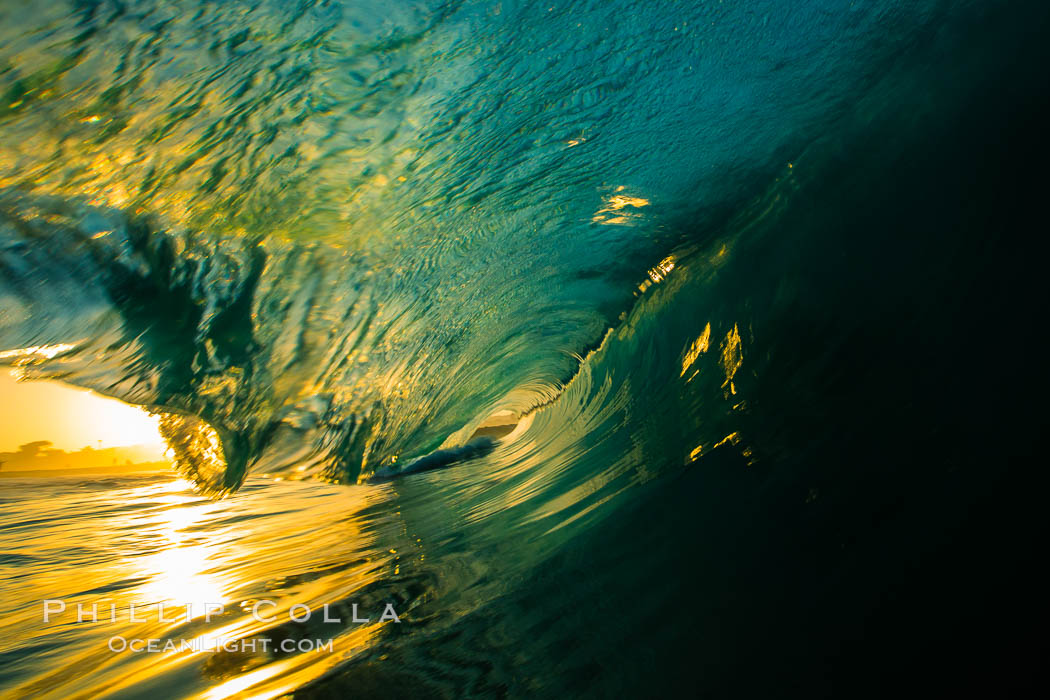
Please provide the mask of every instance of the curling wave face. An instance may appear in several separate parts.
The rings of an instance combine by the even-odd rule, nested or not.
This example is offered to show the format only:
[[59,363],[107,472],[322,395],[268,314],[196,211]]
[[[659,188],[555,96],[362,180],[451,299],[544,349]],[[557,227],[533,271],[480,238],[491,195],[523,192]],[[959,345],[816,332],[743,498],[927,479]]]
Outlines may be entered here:
[[580,360],[630,308],[648,274],[690,237],[680,226],[701,216],[712,222],[769,187],[815,137],[839,120],[855,89],[894,50],[872,31],[890,22],[923,28],[934,21],[933,8],[794,13],[716,6],[580,4],[546,9],[518,3],[401,3],[378,15],[368,4],[196,3],[135,6],[46,2],[32,18],[13,6],[3,10],[5,103],[0,113],[4,275],[0,343],[5,351],[44,346],[70,346],[55,356],[8,354],[28,377],[58,377],[166,414],[165,431],[186,471],[215,491],[235,488],[249,469],[275,472],[308,465],[306,472],[344,481],[464,438],[488,415],[505,409],[522,415],[558,395]]

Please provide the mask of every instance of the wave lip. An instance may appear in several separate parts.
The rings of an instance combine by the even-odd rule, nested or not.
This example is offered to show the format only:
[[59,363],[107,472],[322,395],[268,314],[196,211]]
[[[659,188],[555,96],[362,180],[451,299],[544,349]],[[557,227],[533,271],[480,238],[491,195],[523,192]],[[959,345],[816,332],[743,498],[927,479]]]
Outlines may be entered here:
[[367,478],[369,482],[380,482],[448,467],[456,465],[462,462],[486,456],[492,453],[498,443],[494,438],[487,436],[480,436],[463,445],[455,447],[440,449],[418,458],[409,461],[403,467],[396,464],[387,465],[378,469]]

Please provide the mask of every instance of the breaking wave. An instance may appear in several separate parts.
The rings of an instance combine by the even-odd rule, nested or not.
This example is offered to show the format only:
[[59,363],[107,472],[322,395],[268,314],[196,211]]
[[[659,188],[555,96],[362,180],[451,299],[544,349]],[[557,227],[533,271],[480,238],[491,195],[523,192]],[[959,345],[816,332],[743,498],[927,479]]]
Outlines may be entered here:
[[[997,128],[1011,112],[1021,135],[1044,79],[1026,27],[1045,27],[1045,11],[1002,3],[393,2],[380,13],[366,3],[41,3],[42,20],[0,9],[0,360],[25,378],[59,379],[157,412],[179,471],[214,496],[233,494],[250,475],[348,484],[397,481],[403,509],[455,513],[463,537],[494,577],[513,558],[522,585],[502,587],[480,573],[468,604],[456,598],[471,619],[490,619],[496,598],[526,609],[530,589],[550,594],[580,573],[567,557],[584,551],[597,585],[615,586],[602,532],[653,570],[674,565],[686,539],[706,537],[697,561],[720,562],[722,537],[743,539],[772,558],[746,558],[743,567],[777,558],[754,540],[749,523],[782,518],[792,546],[812,535],[813,549],[833,559],[904,478],[920,492],[940,477],[902,472],[895,454],[940,469],[975,458],[955,440],[979,423],[956,380],[962,369],[945,358],[971,339],[960,316],[996,309],[1001,314],[1022,314],[1004,301],[1017,290],[982,286],[986,235],[1001,213],[992,203],[1007,154],[1024,150]],[[688,621],[647,630],[670,665]],[[750,583],[742,569],[708,589],[713,598]],[[627,600],[648,586],[632,574],[611,598]],[[666,599],[689,602],[686,583],[667,583]],[[591,679],[590,660],[568,655],[564,663]],[[842,574],[847,583],[872,573],[866,565]],[[1011,252],[993,272],[1025,263]]]

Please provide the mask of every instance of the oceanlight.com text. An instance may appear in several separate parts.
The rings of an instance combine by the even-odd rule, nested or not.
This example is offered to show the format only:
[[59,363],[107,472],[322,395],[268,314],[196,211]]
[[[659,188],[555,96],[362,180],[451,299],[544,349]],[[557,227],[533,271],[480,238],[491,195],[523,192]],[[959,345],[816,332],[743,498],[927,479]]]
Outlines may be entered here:
[[115,636],[110,638],[107,645],[110,651],[117,653],[126,652],[137,653],[174,653],[178,652],[209,653],[227,652],[232,653],[247,653],[279,651],[286,653],[300,653],[317,652],[332,653],[334,649],[334,639],[297,639],[245,638],[241,639],[231,638],[158,639],[126,638],[122,636]]

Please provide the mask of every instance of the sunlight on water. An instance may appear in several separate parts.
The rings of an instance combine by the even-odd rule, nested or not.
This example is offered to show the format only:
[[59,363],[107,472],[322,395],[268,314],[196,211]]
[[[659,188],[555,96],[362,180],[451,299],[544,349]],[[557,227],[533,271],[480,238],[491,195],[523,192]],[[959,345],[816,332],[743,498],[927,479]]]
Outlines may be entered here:
[[592,222],[606,225],[615,224],[627,224],[640,217],[638,210],[648,206],[652,203],[646,198],[624,194],[625,186],[616,187],[616,193],[605,197],[602,207],[593,215]]
[[[217,565],[210,557],[209,547],[202,544],[187,530],[204,522],[212,509],[192,496],[181,497],[173,496],[153,500],[170,506],[158,511],[155,523],[142,523],[140,527],[157,529],[157,533],[163,541],[161,551],[130,564],[139,567],[129,572],[132,577],[149,576],[149,582],[140,590],[147,600],[167,605],[171,608],[191,606],[187,613],[190,617],[199,617],[205,614],[205,606],[209,604],[224,604],[228,602],[220,575],[207,573]],[[170,616],[179,614],[173,610]]]
[[[177,672],[187,664],[201,666],[200,679],[224,679],[224,683],[199,687],[209,697],[227,697],[236,690],[273,683],[299,685],[361,650],[390,622],[377,622],[382,607],[371,593],[355,596],[393,556],[383,550],[369,551],[370,538],[355,527],[356,513],[383,492],[290,484],[277,491],[250,485],[237,498],[213,502],[194,493],[186,479],[157,475],[58,479],[50,482],[47,495],[34,479],[7,479],[4,487],[11,496],[0,519],[0,546],[24,563],[11,576],[3,613],[7,644],[24,643],[28,635],[46,643],[79,618],[78,642],[54,654],[52,673],[21,688],[24,693],[65,695],[66,682],[82,684],[90,677],[98,687],[128,687],[144,679]],[[293,604],[313,610],[307,636],[332,641],[336,653],[263,651],[260,641],[248,653],[224,651],[234,640],[270,640],[270,645],[300,636],[290,615]],[[109,649],[120,639],[159,639],[157,653],[115,653]],[[12,539],[21,524],[41,521],[31,542]],[[369,624],[352,623],[349,597]],[[52,600],[51,621],[42,625],[43,600]],[[316,623],[324,613],[323,603],[335,607],[327,611],[337,624]],[[84,551],[70,559],[60,554],[62,545]],[[93,529],[89,540],[76,541],[85,527]],[[252,607],[259,601],[273,601],[260,606],[257,619]],[[172,640],[176,648],[164,650],[164,640]],[[62,518],[46,518],[48,512],[62,512]],[[244,677],[238,673],[245,668],[257,669]]]

